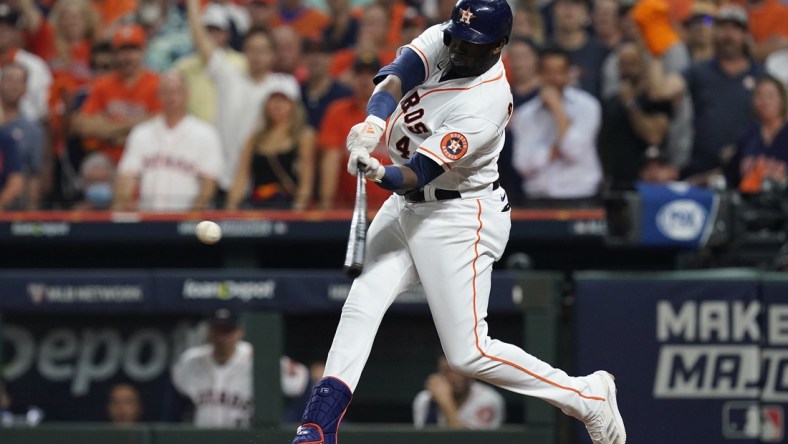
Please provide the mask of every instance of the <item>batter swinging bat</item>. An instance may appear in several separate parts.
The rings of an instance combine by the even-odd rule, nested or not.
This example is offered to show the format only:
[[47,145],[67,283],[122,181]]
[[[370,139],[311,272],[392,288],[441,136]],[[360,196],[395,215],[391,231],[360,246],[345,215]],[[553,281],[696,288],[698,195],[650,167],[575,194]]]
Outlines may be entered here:
[[363,171],[360,167],[357,171],[357,185],[354,210],[351,222],[349,237],[343,269],[345,274],[350,278],[355,278],[359,276],[363,269],[365,250],[367,223],[367,201],[365,180],[365,176]]

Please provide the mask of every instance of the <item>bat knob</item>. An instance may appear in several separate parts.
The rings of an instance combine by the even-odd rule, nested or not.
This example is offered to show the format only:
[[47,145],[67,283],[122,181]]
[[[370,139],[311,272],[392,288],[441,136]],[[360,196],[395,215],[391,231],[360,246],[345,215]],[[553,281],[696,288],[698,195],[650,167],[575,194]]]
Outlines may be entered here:
[[349,278],[354,279],[358,277],[361,273],[363,268],[361,265],[357,265],[356,264],[352,265],[343,267],[344,274]]

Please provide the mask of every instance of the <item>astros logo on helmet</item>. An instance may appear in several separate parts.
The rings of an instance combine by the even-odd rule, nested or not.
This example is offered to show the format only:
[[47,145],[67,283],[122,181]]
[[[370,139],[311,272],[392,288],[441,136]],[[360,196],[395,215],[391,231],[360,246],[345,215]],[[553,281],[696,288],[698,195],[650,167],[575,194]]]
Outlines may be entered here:
[[468,6],[468,8],[464,10],[460,10],[461,15],[460,22],[466,24],[471,25],[470,20],[474,18],[475,18],[475,16],[472,12],[470,8],[470,6]]

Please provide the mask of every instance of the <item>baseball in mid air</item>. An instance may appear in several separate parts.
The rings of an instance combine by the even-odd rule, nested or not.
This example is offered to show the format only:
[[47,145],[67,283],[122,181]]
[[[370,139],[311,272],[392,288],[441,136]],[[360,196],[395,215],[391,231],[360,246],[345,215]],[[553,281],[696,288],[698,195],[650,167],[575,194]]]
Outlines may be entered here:
[[195,231],[197,237],[202,243],[210,245],[214,244],[220,240],[222,236],[222,232],[220,226],[216,223],[212,221],[202,221],[197,224]]

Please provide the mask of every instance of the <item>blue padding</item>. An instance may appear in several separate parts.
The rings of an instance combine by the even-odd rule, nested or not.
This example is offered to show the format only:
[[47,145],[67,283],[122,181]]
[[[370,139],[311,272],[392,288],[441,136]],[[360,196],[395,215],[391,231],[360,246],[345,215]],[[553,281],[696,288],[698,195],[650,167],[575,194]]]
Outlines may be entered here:
[[424,82],[426,78],[426,73],[424,63],[419,55],[411,49],[406,47],[400,53],[394,61],[380,70],[373,81],[377,84],[381,82],[387,76],[391,74],[396,75],[401,80],[401,90],[403,96],[410,90]]
[[405,165],[416,173],[418,179],[418,183],[415,189],[420,189],[441,175],[445,170],[439,165],[428,157],[417,152],[409,160]]

